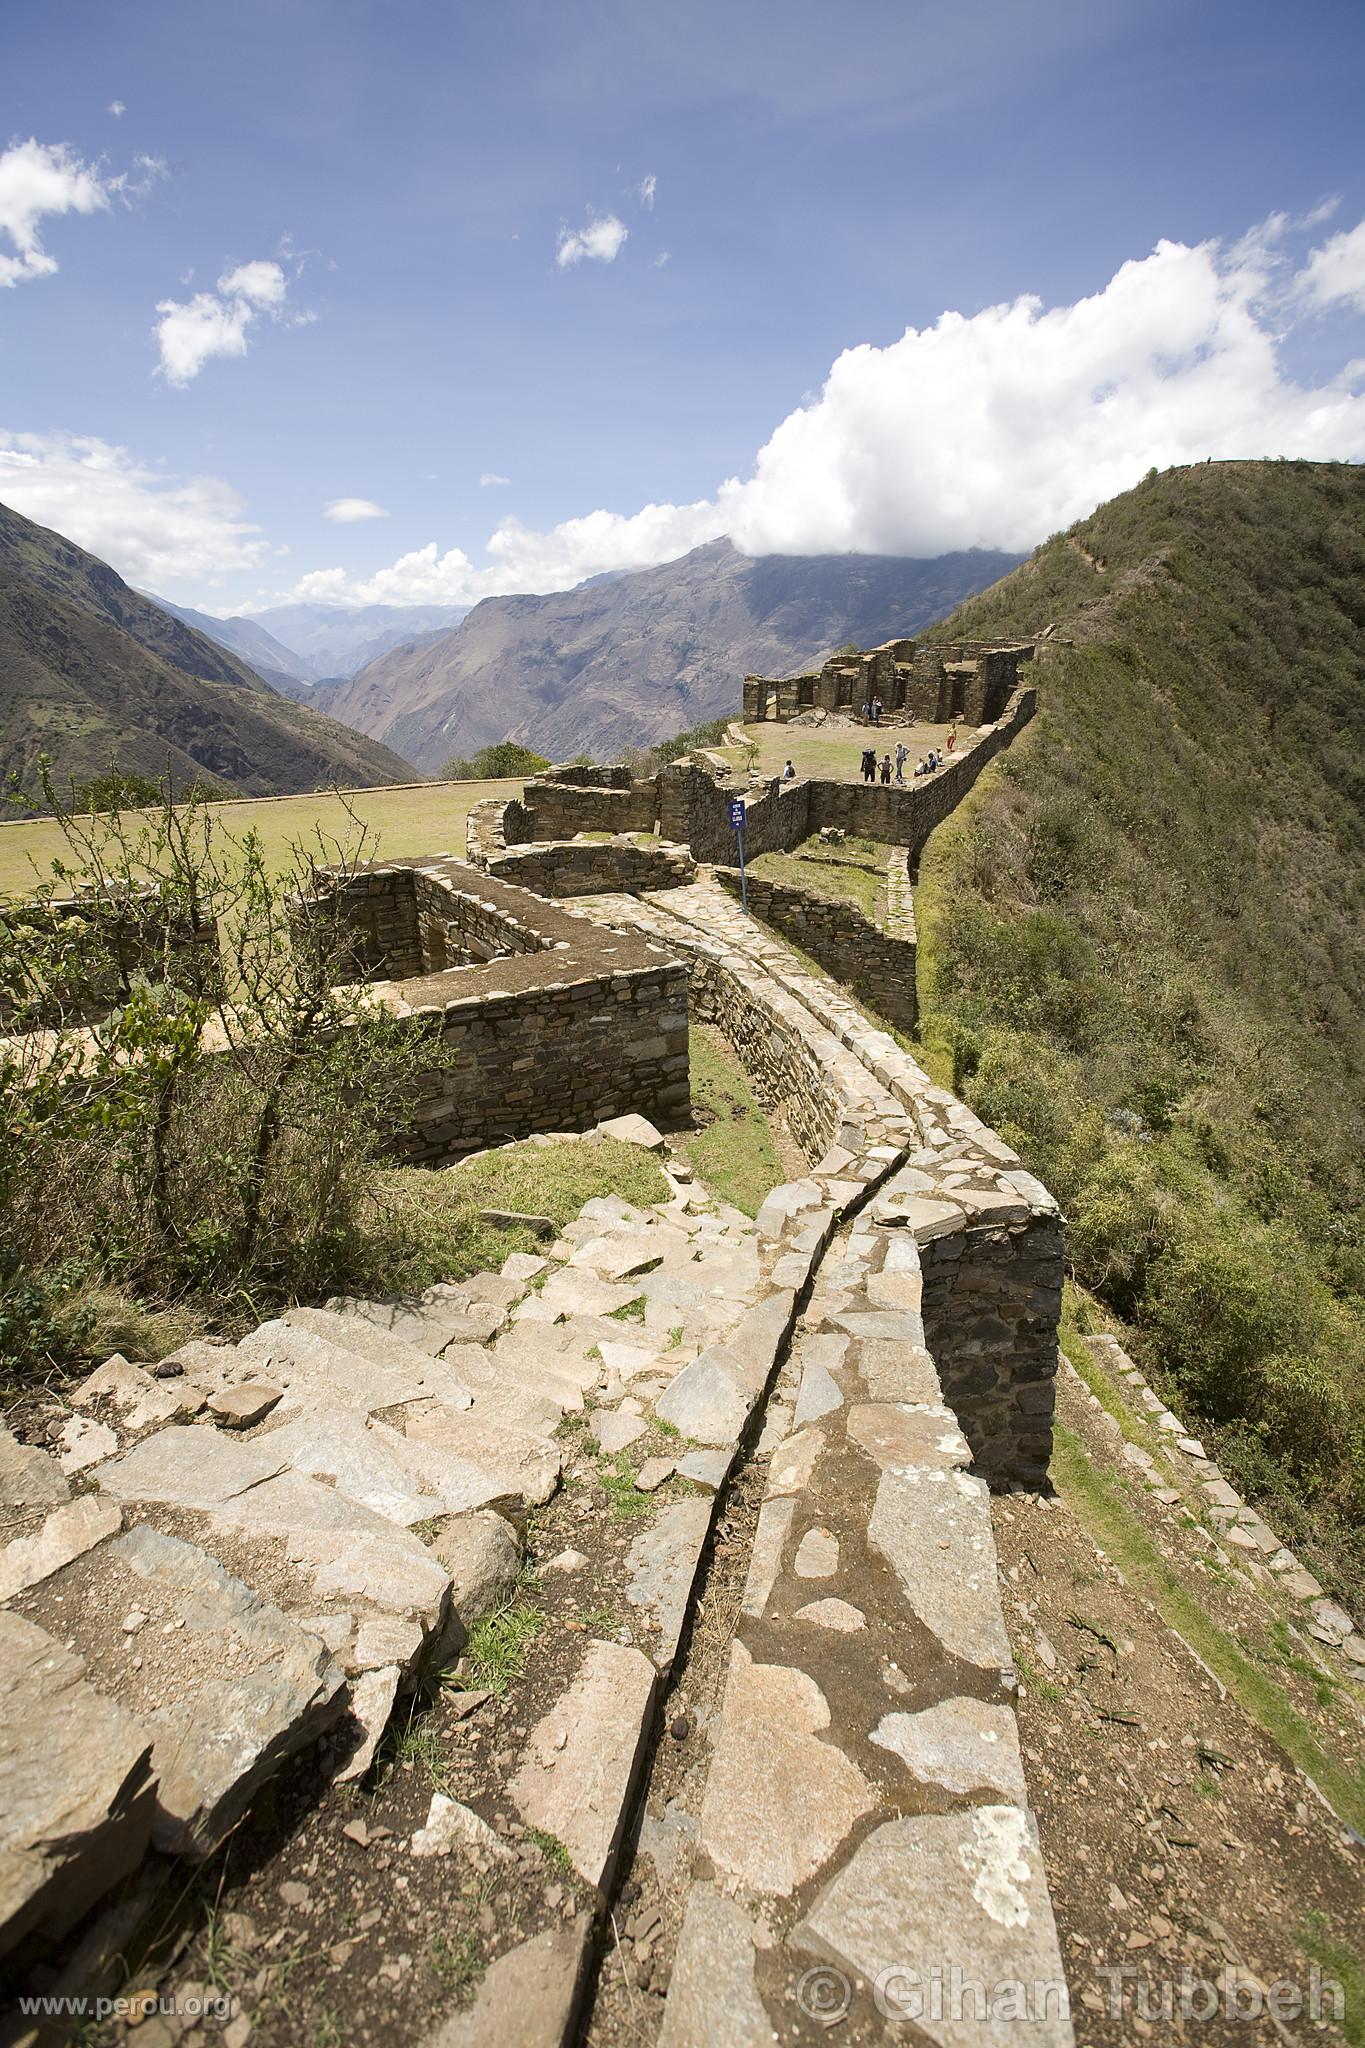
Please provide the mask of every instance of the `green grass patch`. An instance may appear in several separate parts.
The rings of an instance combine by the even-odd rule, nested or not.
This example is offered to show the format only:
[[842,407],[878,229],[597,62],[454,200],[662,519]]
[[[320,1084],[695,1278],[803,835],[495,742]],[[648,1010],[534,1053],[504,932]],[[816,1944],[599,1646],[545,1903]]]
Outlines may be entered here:
[[486,1690],[501,1698],[513,1683],[522,1676],[529,1651],[544,1623],[543,1611],[528,1602],[514,1600],[476,1623],[469,1633],[462,1660],[467,1667],[471,1683],[468,1690]]
[[640,1492],[636,1485],[636,1472],[623,1450],[610,1459],[603,1458],[599,1467],[599,1482],[606,1496],[612,1521],[625,1521],[649,1515],[654,1504],[650,1495]]
[[[1365,1958],[1355,1947],[1334,1937],[1323,1914],[1314,1913],[1297,1933],[1298,1944],[1329,1980],[1333,1980],[1341,1987],[1342,2010],[1337,2022],[1350,2048],[1365,2048]],[[1329,1986],[1324,1982],[1322,2018],[1327,2019],[1335,2016],[1329,2001]]]
[[875,922],[879,889],[883,886],[886,852],[869,841],[850,841],[834,855],[825,852],[816,836],[790,853],[765,853],[750,863],[751,871],[760,878],[831,901],[849,903],[870,922]]
[[484,1270],[497,1270],[511,1252],[544,1249],[532,1230],[495,1226],[479,1221],[479,1209],[502,1209],[547,1216],[560,1228],[572,1219],[589,1199],[615,1194],[643,1208],[668,1199],[669,1183],[654,1158],[641,1148],[613,1139],[580,1140],[543,1147],[525,1141],[464,1165],[446,1169],[402,1168],[383,1175],[372,1214],[352,1257],[347,1283],[358,1291],[405,1292]]
[[1138,1591],[1153,1601],[1167,1625],[1181,1634],[1249,1715],[1314,1781],[1340,1817],[1359,1832],[1365,1832],[1365,1769],[1343,1767],[1322,1749],[1316,1731],[1297,1711],[1282,1690],[1206,1612],[1162,1558],[1113,1479],[1093,1466],[1079,1438],[1062,1424],[1056,1424],[1051,1475],[1095,1543],[1118,1565]]
[[551,1868],[565,1875],[571,1874],[573,1867],[568,1849],[558,1837],[547,1831],[532,1827],[527,1829],[525,1837],[535,1845]]
[[678,1136],[676,1142],[698,1177],[711,1190],[748,1216],[755,1216],[767,1193],[786,1178],[765,1116],[734,1053],[720,1034],[707,1027],[693,1027],[690,1036],[692,1111],[701,1128]]
[[482,1948],[476,1935],[469,1931],[453,1936],[438,1933],[429,1940],[427,1951],[428,1961],[444,1991],[458,2003],[464,2002],[484,1973]]

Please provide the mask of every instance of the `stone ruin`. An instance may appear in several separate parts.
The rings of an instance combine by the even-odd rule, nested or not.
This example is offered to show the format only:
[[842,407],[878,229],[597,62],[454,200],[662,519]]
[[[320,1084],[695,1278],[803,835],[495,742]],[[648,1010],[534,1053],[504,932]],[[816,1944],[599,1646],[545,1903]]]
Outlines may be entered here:
[[768,721],[786,722],[810,712],[865,717],[875,699],[881,699],[883,723],[943,723],[958,720],[977,726],[997,720],[1018,684],[1020,667],[1033,657],[1033,643],[943,642],[896,638],[866,652],[832,654],[819,669],[780,679],[746,675],[743,686],[743,719],[746,724]]
[[[639,1955],[666,1939],[673,1964],[648,2010],[661,2048],[773,2044],[817,1964],[838,1976],[863,2039],[888,1965],[927,1973],[946,1955],[985,1979],[1063,1986],[1057,1936],[1012,1713],[1014,1671],[998,1593],[988,1490],[1041,1483],[1050,1451],[1064,1241],[1057,1206],[1011,1150],[774,933],[742,915],[714,861],[727,793],[693,762],[651,776],[561,768],[469,818],[468,858],[384,861],[318,882],[376,996],[460,1053],[415,1092],[407,1156],[439,1164],[510,1136],[599,1131],[647,1145],[666,1165],[667,1198],[648,1210],[599,1199],[540,1252],[425,1293],[289,1309],[234,1345],[192,1343],[155,1372],[116,1356],[85,1380],[41,1445],[1,1435],[0,1953],[50,1987],[84,1990],[158,1898],[178,1866],[209,1858],[277,1776],[305,1772],[330,1826],[423,1679],[514,1597],[531,1514],[555,1514],[559,1555],[539,1562],[545,1650],[510,1701],[472,1693],[468,1769],[394,1836],[381,1871],[349,1821],[368,1935],[401,1910],[392,1879],[447,1858],[451,1914],[472,1886],[521,1883],[515,1917],[492,1918],[473,2001],[415,2020],[393,2005],[390,2038],[439,2048],[575,2038],[632,1845],[655,1905],[624,1920]],[[688,1018],[715,1026],[808,1163],[749,1219],[699,1188],[665,1135],[688,1107]],[[709,1543],[739,1474],[758,1471],[760,1499],[736,1627],[666,1806],[654,1778],[707,1582]],[[898,862],[1033,709],[1019,689],[938,792],[904,790],[876,823]],[[853,785],[807,783],[753,795],[755,832],[796,844],[828,810],[854,831]],[[641,1503],[618,1540],[582,1505],[585,1440]],[[902,973],[891,934],[876,948],[813,918],[800,931],[873,975]],[[350,1938],[331,1951],[338,1999],[392,2001],[403,1957],[350,1988]],[[1027,2029],[1038,2048],[1070,2048],[1064,1997]],[[308,1886],[286,1860],[272,1912],[307,1914]],[[587,1581],[608,1590],[620,1624],[583,1623]]]

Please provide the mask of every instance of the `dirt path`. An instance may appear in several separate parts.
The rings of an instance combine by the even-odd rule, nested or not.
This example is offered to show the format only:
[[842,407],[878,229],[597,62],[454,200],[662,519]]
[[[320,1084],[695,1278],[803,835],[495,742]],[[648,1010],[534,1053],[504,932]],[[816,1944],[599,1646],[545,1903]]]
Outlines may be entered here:
[[[1164,1523],[1137,1491],[1116,1478],[1111,1437],[1075,1381],[1063,1383],[1059,1405],[1061,1492],[1050,1501],[1019,1494],[996,1501],[995,1519],[1008,1623],[1021,1676],[1019,1719],[1030,1793],[1038,1817],[1081,2048],[1127,2048],[1135,2041],[1255,2044],[1365,2040],[1359,1953],[1365,1918],[1365,1846],[1322,1804],[1311,1783],[1164,1621],[1148,1584],[1121,1570],[1096,1542],[1115,1497],[1144,1529],[1165,1568],[1196,1593],[1203,1610],[1273,1678],[1285,1700],[1347,1769],[1359,1769],[1363,1744],[1358,1708],[1311,1660],[1311,1644],[1284,1646],[1260,1602],[1206,1564],[1193,1537]],[[1343,1982],[1347,2011],[1343,2025],[1329,1980],[1322,1983],[1317,2024],[1310,2009],[1316,1971]],[[1278,1980],[1277,2017],[1266,2008]]]

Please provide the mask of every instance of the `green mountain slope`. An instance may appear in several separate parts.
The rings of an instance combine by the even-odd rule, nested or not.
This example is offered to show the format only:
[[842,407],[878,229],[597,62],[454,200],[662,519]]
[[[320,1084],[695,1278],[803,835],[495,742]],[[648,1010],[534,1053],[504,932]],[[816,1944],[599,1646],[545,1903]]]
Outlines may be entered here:
[[1016,1143],[1068,1208],[1076,1274],[1137,1328],[1147,1359],[1210,1425],[1221,1458],[1282,1517],[1296,1540],[1362,1581],[1365,1517],[1365,471],[1345,465],[1227,463],[1164,473],[1098,510],[937,629],[942,637],[1041,634],[1039,719],[931,844],[919,896],[925,1036],[972,1105]]
[[180,787],[203,776],[232,794],[254,795],[305,790],[334,783],[356,786],[417,779],[409,765],[388,749],[326,716],[282,698],[237,657],[133,591],[112,569],[65,539],[0,505],[0,772],[32,785],[39,753],[48,753],[59,781],[97,776],[115,756],[121,767],[155,778],[169,768]]

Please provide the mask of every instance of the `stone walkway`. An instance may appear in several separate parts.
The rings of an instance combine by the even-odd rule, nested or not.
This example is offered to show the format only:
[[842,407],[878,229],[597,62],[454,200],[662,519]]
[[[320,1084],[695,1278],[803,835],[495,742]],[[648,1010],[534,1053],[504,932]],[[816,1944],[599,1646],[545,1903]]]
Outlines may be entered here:
[[[716,2042],[758,2048],[849,2020],[848,2039],[880,2039],[883,2021],[919,2020],[934,2041],[1068,2043],[1063,1971],[1010,1701],[1015,1679],[999,1601],[988,1489],[965,1469],[970,1455],[924,1345],[918,1250],[903,1222],[904,1183],[894,1177],[825,1259],[792,1352],[799,1385],[789,1432],[774,1445],[704,1791],[692,1826],[693,1868],[659,2042],[669,2048]],[[1026,1986],[1026,2013],[963,2026],[955,1985]]]
[[[715,1512],[790,1350],[796,1404],[770,1419],[768,1481],[697,1817],[696,1859],[660,2039],[671,2047],[821,2036],[846,1998],[847,2042],[877,2038],[927,1996],[920,2029],[936,2041],[1071,2040],[1046,1991],[1061,1982],[1048,1899],[1018,1760],[985,1484],[1035,1481],[1048,1458],[1062,1249],[1056,1205],[1002,1142],[705,877],[659,897],[587,899],[589,914],[660,938],[690,961],[693,1009],[742,1039],[759,1092],[782,1108],[815,1165],[770,1195],[753,1225],[675,1173],[671,1200],[652,1212],[597,1200],[545,1252],[420,1296],[292,1310],[234,1346],[194,1343],[156,1373],[115,1357],[90,1376],[46,1450],[0,1438],[3,1735],[0,1945],[24,1958],[53,1943],[150,1852],[203,1860],[272,1776],[308,1748],[342,1781],[367,1772],[397,1703],[443,1667],[457,1686],[470,1633],[515,1598],[526,1517],[551,1504],[569,1543],[545,1571],[583,1571],[601,1531],[580,1507],[590,1466],[646,1505],[619,1561],[631,1623],[605,1635],[582,1624],[536,1644],[535,1711],[473,1755],[456,1798],[437,1793],[401,1855],[447,1859],[456,1896],[511,1859],[521,1874],[515,1912],[488,1918],[478,1990],[431,2033],[433,2048],[570,2039],[676,1654],[690,1624]],[[963,1980],[1024,1985],[1028,2026],[934,2016]],[[348,1992],[349,1940],[332,1955],[348,2011],[391,1995],[377,1977]]]

